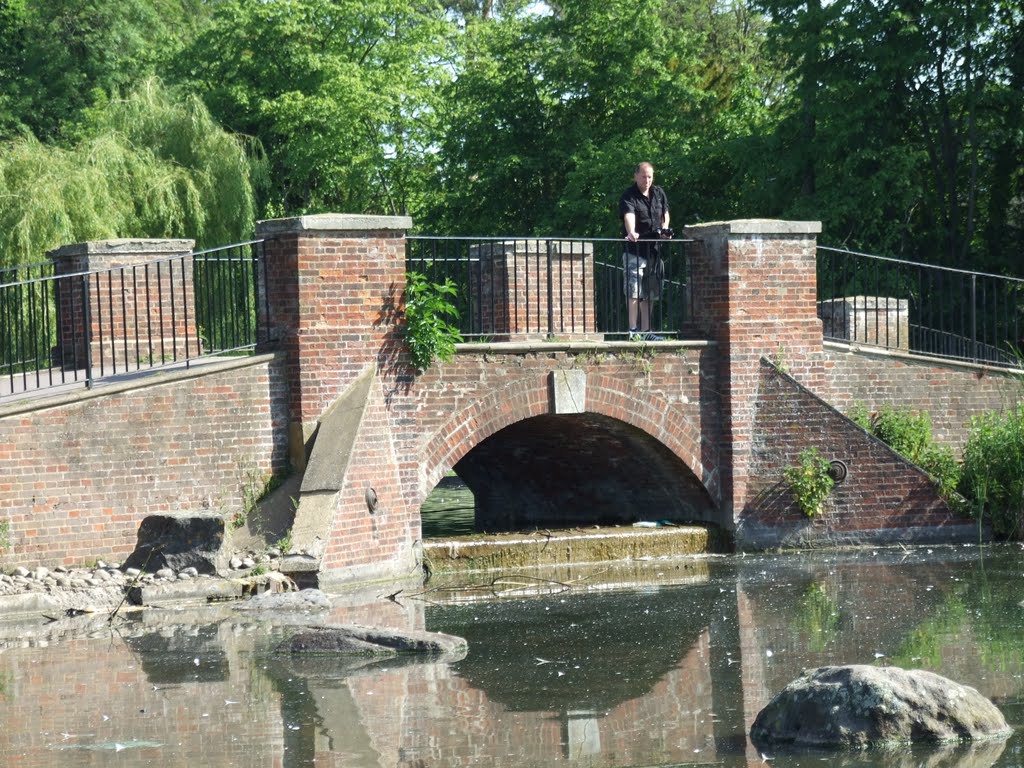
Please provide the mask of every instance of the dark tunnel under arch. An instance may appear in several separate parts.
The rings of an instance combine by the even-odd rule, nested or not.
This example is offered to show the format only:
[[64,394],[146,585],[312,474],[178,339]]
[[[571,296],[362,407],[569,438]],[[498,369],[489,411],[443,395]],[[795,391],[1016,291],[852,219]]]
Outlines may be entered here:
[[708,493],[689,467],[662,443],[639,428],[607,416],[587,413],[566,415],[544,414],[512,423],[480,442],[454,465],[455,472],[474,494],[474,530],[492,532],[607,525],[625,525],[640,521],[715,522],[715,507]]

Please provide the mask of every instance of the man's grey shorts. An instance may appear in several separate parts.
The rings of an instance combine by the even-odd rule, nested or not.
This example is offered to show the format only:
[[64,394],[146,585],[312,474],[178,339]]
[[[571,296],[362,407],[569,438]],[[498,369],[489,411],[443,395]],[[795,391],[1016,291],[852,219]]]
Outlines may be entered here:
[[641,292],[642,281],[646,280],[649,260],[637,254],[623,253],[624,279],[624,292],[626,297],[630,299],[656,300],[660,298],[661,292],[660,281],[646,281],[646,291]]

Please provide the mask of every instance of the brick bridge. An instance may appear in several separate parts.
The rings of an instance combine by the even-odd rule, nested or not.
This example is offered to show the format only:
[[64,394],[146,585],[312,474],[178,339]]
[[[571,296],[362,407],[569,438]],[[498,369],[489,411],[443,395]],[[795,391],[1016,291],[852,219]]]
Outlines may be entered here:
[[[971,415],[1011,403],[1017,385],[1004,371],[824,342],[816,305],[816,223],[748,220],[692,226],[685,234],[702,245],[691,253],[692,340],[651,343],[605,342],[588,333],[461,345],[454,359],[414,376],[396,323],[404,286],[407,218],[323,214],[261,223],[268,265],[264,291],[271,342],[258,355],[0,407],[0,489],[7,540],[2,560],[7,564],[70,563],[122,557],[133,549],[139,521],[152,512],[214,510],[230,515],[252,479],[292,470],[302,475],[292,536],[295,570],[318,570],[322,584],[392,578],[416,571],[421,550],[420,504],[445,474],[454,468],[475,493],[478,526],[492,531],[660,520],[705,522],[729,531],[740,548],[898,541],[953,541],[977,537],[976,524],[956,517],[936,495],[927,477],[840,415],[857,401],[873,409],[890,402],[929,410],[938,438],[959,447]],[[782,471],[809,445],[848,470],[819,517],[802,517],[781,481]]]

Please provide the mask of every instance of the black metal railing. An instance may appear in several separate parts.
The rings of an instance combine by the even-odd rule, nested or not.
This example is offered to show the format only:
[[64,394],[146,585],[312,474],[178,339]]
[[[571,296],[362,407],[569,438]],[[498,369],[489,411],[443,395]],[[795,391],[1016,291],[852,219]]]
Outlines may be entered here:
[[0,271],[0,399],[64,385],[92,385],[96,380],[178,364],[188,364],[200,358],[251,353],[258,340],[259,273],[264,267],[262,241],[256,240],[140,264],[97,271],[56,274],[53,262]]
[[[553,338],[566,334],[591,334],[625,338],[630,328],[624,291],[623,239],[575,239],[571,238],[411,236],[407,238],[406,269],[424,274],[434,284],[450,280],[455,287],[459,331],[467,341],[490,341],[525,335],[544,335]],[[659,240],[658,245],[666,268],[660,299],[652,304],[652,329],[661,336],[684,336],[690,317],[688,240]]]
[[265,283],[265,268],[263,240],[256,240],[192,253],[197,321],[204,347],[211,354],[226,354],[251,351],[261,339],[259,326],[260,318],[269,318],[268,298],[260,288],[261,283]]
[[910,353],[1017,368],[1024,314],[1024,280],[1009,277],[922,264],[821,246],[817,254],[818,311],[824,325],[824,338],[878,346]]

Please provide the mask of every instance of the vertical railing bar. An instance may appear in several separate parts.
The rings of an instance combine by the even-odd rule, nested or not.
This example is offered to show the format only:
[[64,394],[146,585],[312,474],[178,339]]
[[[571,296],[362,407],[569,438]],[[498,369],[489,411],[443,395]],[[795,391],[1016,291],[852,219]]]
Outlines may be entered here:
[[23,389],[28,387],[28,381],[25,369],[24,359],[26,355],[25,348],[24,332],[22,328],[21,318],[24,317],[24,309],[23,288],[19,287],[16,295],[17,299],[17,321],[14,330],[17,340],[17,351],[16,356],[21,368],[21,376]]
[[[552,249],[552,241],[550,239],[545,240],[547,281],[547,334],[548,338],[554,338],[554,283]],[[540,256],[538,251],[538,268]]]
[[[264,277],[264,286],[268,278],[268,260],[266,256],[266,249],[265,244],[262,240],[256,245],[258,262],[262,269]],[[265,308],[264,319],[265,326],[264,331],[269,340],[271,333],[269,308],[270,310],[269,291],[264,288],[263,295]]]
[[[530,287],[531,283],[529,250],[529,241],[523,241],[525,266],[524,279],[525,328],[524,331],[529,334],[530,329],[530,311],[531,307],[530,300],[531,294]],[[513,246],[513,253],[518,255],[518,249],[517,244]],[[514,292],[518,299],[519,292],[517,288]],[[517,275],[519,270],[516,270]]]
[[[582,331],[585,333],[589,331],[588,317],[597,314],[590,309],[590,304],[597,300],[592,291],[587,291],[587,276],[586,267],[587,263],[586,254],[588,244],[585,240],[581,245],[581,249],[578,256],[581,266],[580,275],[581,279],[580,288],[582,295],[581,305],[582,309]],[[589,243],[591,252],[593,254],[593,245]],[[596,288],[596,280],[594,285]],[[591,263],[593,266],[593,259]]]
[[150,285],[150,265],[146,263],[144,274],[145,291],[147,308],[146,316],[147,336],[147,355],[150,369],[153,367],[153,360],[155,353],[154,343],[152,329],[153,308],[152,303],[152,291]]
[[[482,243],[477,249],[476,274],[476,326],[478,334],[483,334],[483,314],[484,310],[483,301],[483,248]],[[470,255],[472,252],[468,243],[466,245],[466,275],[469,283],[473,283],[473,272]],[[490,299],[490,313],[494,318],[494,298],[493,295]],[[494,262],[494,244],[492,247],[492,262]]]
[[42,360],[47,366],[47,376],[48,386],[54,386],[55,374],[53,363],[53,354],[56,341],[56,306],[54,302],[55,283],[53,274],[46,274],[46,267],[40,267],[40,271],[44,326],[43,333],[46,345],[42,352],[43,356]]
[[[882,327],[881,326],[879,299],[883,293],[882,286],[882,270],[880,264],[875,263],[875,268],[873,272],[874,288],[872,292],[874,303],[873,322],[874,320],[874,337],[877,344],[880,340]],[[887,349],[889,348],[887,328],[885,337],[881,345]]]
[[[69,305],[71,346],[71,365],[73,373],[74,381],[78,381],[79,373],[79,359],[78,361],[80,343],[79,336],[79,329],[84,328],[84,313],[79,306],[78,297],[84,295],[76,284],[75,278],[71,277],[61,281],[66,285],[70,285],[70,295],[68,301]],[[65,353],[62,349],[62,368],[66,364]],[[83,321],[81,325],[77,322],[77,317],[80,313],[83,317]]]
[[132,265],[131,272],[131,278],[134,310],[133,315],[133,331],[135,354],[135,371],[141,370],[141,357],[140,338],[139,315],[140,305],[138,287],[138,265]]
[[[254,289],[255,285],[256,265],[252,258],[245,256],[243,263],[245,280],[244,284],[245,288],[243,292],[243,308],[245,324],[245,345],[249,346],[255,343],[256,329],[251,323],[255,315]],[[197,350],[201,353],[197,337]]]
[[[28,292],[28,302],[29,332],[31,339],[31,356],[33,363],[35,378],[35,388],[41,387],[41,381],[39,369],[39,350],[38,346],[39,342],[38,336],[39,328],[36,321],[35,292],[35,283],[29,283],[25,286]],[[29,270],[29,276],[31,279],[31,270]]]
[[159,338],[160,350],[160,365],[166,360],[165,323],[164,313],[163,280],[163,266],[162,262],[156,262],[156,269],[157,297]]
[[85,361],[86,388],[91,388],[93,385],[93,373],[92,356],[91,301],[90,286],[88,275],[83,275],[82,279],[84,288],[83,293],[83,341]]
[[[97,313],[96,322],[97,326],[96,331],[98,338],[99,369],[101,378],[106,375],[105,362],[105,336],[104,323],[102,314],[101,273],[96,271],[96,296],[97,300],[96,315]],[[109,282],[109,270],[107,274]]]
[[237,348],[238,337],[237,320],[233,308],[235,300],[233,278],[234,280],[234,264],[229,254],[227,260],[222,263],[225,275],[223,303],[220,312],[227,324],[226,333],[230,340],[231,349]]
[[188,369],[191,360],[190,349],[189,319],[188,310],[189,305],[187,291],[188,282],[186,278],[186,259],[190,257],[191,253],[188,257],[183,255],[179,257],[181,288],[183,331],[184,337],[183,341],[184,358],[186,365]]
[[[50,298],[56,290],[56,282],[51,274],[41,283],[43,296],[44,316],[44,337],[48,348],[43,350],[44,358],[47,362],[48,375],[47,376],[48,386],[54,386],[54,379],[55,375],[53,363],[52,345],[55,338],[56,306],[54,298]],[[54,311],[51,319],[51,309]],[[54,325],[50,326],[52,321]]]
[[[119,270],[119,277],[121,297],[121,305],[122,317],[121,326],[123,330],[123,336],[122,345],[124,357],[124,368],[126,372],[129,368],[128,335],[127,293],[125,289],[125,270],[122,266]],[[116,362],[116,353],[111,353]]]
[[977,275],[971,275],[970,286],[971,299],[969,307],[970,311],[971,336],[972,352],[972,358],[976,363],[978,359],[977,320]]
[[[166,262],[167,270],[168,301],[170,314],[170,329],[171,345],[172,349],[170,357],[172,362],[177,362],[178,357],[177,350],[177,313],[174,271],[174,259]],[[167,364],[166,354],[160,364]],[[161,335],[166,338],[166,331]]]
[[4,365],[8,369],[6,375],[9,379],[9,384],[12,392],[14,391],[15,373],[13,341],[14,343],[14,324],[10,319],[10,306],[9,289],[5,286],[0,292],[0,338],[3,342],[3,347],[0,351]]

